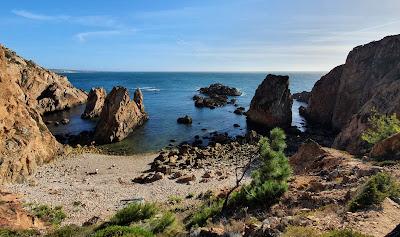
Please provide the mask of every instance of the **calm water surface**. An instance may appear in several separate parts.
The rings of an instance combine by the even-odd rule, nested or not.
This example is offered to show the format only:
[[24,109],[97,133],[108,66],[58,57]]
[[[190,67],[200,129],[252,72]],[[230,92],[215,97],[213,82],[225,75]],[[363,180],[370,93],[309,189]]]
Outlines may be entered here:
[[[178,143],[184,141],[192,140],[195,135],[206,136],[212,131],[227,132],[233,136],[246,133],[246,117],[234,114],[235,107],[230,105],[212,110],[205,108],[195,108],[192,98],[200,87],[204,87],[217,82],[240,89],[244,94],[237,98],[237,104],[247,109],[256,89],[268,73],[205,73],[141,72],[86,72],[84,73],[65,73],[72,84],[78,88],[88,91],[93,87],[103,87],[109,92],[113,86],[119,85],[128,88],[132,97],[136,88],[141,88],[144,95],[145,108],[150,118],[143,126],[137,129],[124,141],[108,146],[116,150],[123,150],[129,153],[140,153],[159,149],[169,144],[171,139],[175,139]],[[71,121],[67,126],[49,127],[54,134],[77,134],[82,131],[94,129],[95,121],[87,121],[79,118],[85,107],[81,106],[62,113],[50,115],[49,119],[63,117],[69,117]],[[322,72],[274,72],[274,74],[290,75],[290,88],[292,93],[300,92],[304,90],[310,91],[315,82],[325,73]],[[294,100],[293,109],[293,125],[301,128],[304,124],[304,120],[299,116],[298,108],[301,104]],[[189,126],[177,124],[176,119],[187,114],[193,118],[193,124]],[[240,128],[233,128],[234,123],[240,124]],[[208,131],[201,131],[204,127]]]

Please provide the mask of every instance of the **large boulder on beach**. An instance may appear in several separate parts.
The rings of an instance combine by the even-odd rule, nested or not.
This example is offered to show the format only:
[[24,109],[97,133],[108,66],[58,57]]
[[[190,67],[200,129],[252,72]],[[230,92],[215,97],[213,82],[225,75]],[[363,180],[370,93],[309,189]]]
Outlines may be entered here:
[[[94,138],[96,142],[101,144],[117,142],[122,140],[128,136],[135,128],[142,125],[148,118],[148,113],[142,112],[140,108],[144,108],[143,103],[139,104],[135,100],[131,100],[130,98],[128,89],[118,86],[113,88],[111,92],[107,96],[95,131]],[[141,93],[139,88],[137,94]]]
[[106,96],[106,92],[104,88],[92,88],[88,95],[88,97],[86,105],[84,112],[81,117],[84,119],[92,119],[100,116],[101,112],[103,108]]
[[395,113],[400,115],[400,35],[396,35],[386,37],[380,41],[376,41],[354,48],[349,54],[344,65],[338,66],[326,75],[321,78],[315,85],[311,93],[310,102],[305,114],[310,121],[327,125],[340,132],[336,138],[334,144],[336,148],[344,149],[354,154],[363,153],[365,150],[365,144],[361,141],[360,137],[363,132],[369,126],[368,119],[372,110],[376,110],[379,114],[391,114]]
[[280,76],[269,74],[264,80],[258,87],[256,91],[254,96],[251,101],[250,108],[246,113],[248,120],[255,123],[271,128],[279,126],[280,127],[287,127],[291,125],[292,119],[292,105],[293,101],[291,97],[289,86],[289,76]]
[[41,116],[44,112],[51,112],[68,108],[86,102],[86,94],[82,91],[73,87],[68,81],[66,77],[58,75],[35,64],[34,62],[26,60],[19,56],[14,52],[0,45],[0,183],[14,181],[21,181],[27,176],[33,173],[37,166],[53,159],[57,153],[61,151],[61,146],[52,135],[44,123]]

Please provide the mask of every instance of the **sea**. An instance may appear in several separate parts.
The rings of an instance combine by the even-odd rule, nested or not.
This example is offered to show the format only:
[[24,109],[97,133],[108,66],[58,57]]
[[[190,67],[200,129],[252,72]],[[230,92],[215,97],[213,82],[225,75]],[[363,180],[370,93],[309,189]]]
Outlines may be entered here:
[[[142,126],[138,128],[127,138],[120,142],[105,146],[108,150],[126,154],[144,153],[158,150],[172,143],[176,144],[193,141],[195,136],[206,137],[213,132],[227,132],[230,136],[243,135],[247,132],[246,117],[234,114],[235,106],[230,104],[212,110],[208,108],[195,108],[192,98],[197,93],[199,88],[208,86],[213,83],[221,83],[225,85],[238,88],[243,94],[237,97],[237,104],[248,109],[252,98],[258,86],[269,73],[289,76],[291,93],[311,90],[314,84],[326,72],[69,72],[64,74],[74,86],[89,92],[92,87],[104,87],[108,93],[115,86],[123,86],[128,88],[132,98],[136,88],[140,88],[143,92],[145,109],[149,116],[149,120]],[[84,120],[80,118],[85,106],[81,105],[66,111],[46,115],[46,120],[59,120],[63,118],[71,119],[68,125],[48,126],[54,135],[76,135],[83,131],[90,131],[95,129],[96,121]],[[292,125],[304,131],[306,124],[305,120],[299,114],[298,109],[303,103],[294,101],[292,110],[293,114]],[[194,122],[190,125],[177,124],[177,118],[186,115],[191,116]],[[237,123],[241,127],[233,127]]]

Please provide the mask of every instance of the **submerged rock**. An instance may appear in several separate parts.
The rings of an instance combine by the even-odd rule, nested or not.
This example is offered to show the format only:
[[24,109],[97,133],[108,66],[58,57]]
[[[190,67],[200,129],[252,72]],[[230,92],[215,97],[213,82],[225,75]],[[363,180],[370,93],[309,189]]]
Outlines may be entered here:
[[289,76],[278,76],[269,74],[259,86],[256,91],[254,96],[251,101],[250,108],[246,113],[247,117],[250,122],[254,122],[271,128],[279,126],[280,127],[287,127],[291,125],[292,119],[292,100],[289,87]]
[[177,119],[177,123],[182,124],[192,124],[192,118],[190,116],[186,115],[183,117],[181,117]]
[[103,108],[106,96],[106,92],[104,88],[92,88],[90,92],[89,93],[87,103],[84,112],[81,117],[84,119],[91,119],[97,117],[99,117]]
[[148,119],[148,115],[140,110],[140,108],[144,108],[143,104],[140,104],[130,99],[128,90],[126,88],[117,86],[113,88],[111,92],[107,96],[95,131],[94,138],[96,142],[101,144],[117,142],[122,140],[128,136],[136,127],[140,126]]

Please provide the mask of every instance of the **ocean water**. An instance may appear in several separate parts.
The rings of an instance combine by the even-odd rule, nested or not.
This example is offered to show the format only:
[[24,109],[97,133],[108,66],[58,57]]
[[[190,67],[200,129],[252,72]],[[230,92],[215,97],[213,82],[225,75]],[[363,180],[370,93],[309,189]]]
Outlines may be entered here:
[[[107,146],[116,151],[124,151],[128,153],[139,153],[157,150],[169,144],[171,139],[175,139],[177,144],[184,141],[191,141],[197,134],[201,137],[208,136],[211,131],[227,132],[232,136],[244,134],[247,128],[245,116],[240,116],[233,113],[235,108],[232,104],[212,110],[208,108],[195,108],[192,98],[200,87],[204,87],[217,82],[240,89],[243,94],[237,98],[237,104],[248,109],[256,89],[268,73],[215,73],[195,72],[191,73],[179,72],[85,72],[83,73],[64,73],[75,87],[88,91],[93,87],[104,87],[108,93],[113,87],[119,85],[128,88],[132,97],[135,88],[141,88],[144,95],[144,104],[150,118],[142,127],[138,128],[127,138],[121,142]],[[49,127],[53,134],[77,134],[82,131],[94,129],[96,121],[81,120],[80,116],[85,106],[79,106],[68,111],[48,115],[46,119],[55,120],[65,116],[70,119],[70,124],[53,127]],[[290,87],[292,94],[303,90],[310,91],[317,80],[322,76],[325,72],[274,72],[274,74],[289,75],[290,79]],[[298,112],[298,107],[302,104],[294,100],[293,109],[293,124],[303,130],[305,122]],[[188,125],[177,124],[176,119],[187,114],[193,118],[193,125]],[[240,124],[240,128],[233,128],[234,123]]]

